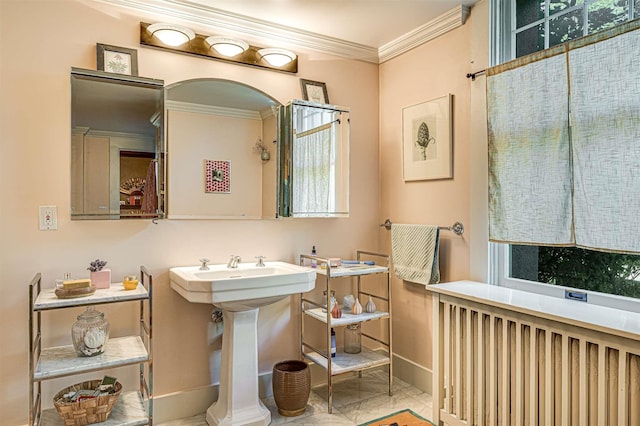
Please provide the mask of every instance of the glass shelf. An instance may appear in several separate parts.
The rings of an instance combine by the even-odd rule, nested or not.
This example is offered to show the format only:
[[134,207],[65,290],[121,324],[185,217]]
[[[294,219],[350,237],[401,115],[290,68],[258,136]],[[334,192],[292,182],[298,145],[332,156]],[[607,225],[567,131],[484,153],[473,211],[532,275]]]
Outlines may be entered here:
[[[357,315],[351,313],[343,310],[341,318],[331,318],[331,326],[339,326],[369,321],[383,318],[387,318],[390,316],[388,312],[378,311],[371,313],[362,312],[361,314]],[[306,309],[304,313],[326,324],[327,322],[327,313],[322,311],[322,308]]]
[[95,293],[91,295],[82,297],[63,299],[57,297],[53,288],[47,289],[43,289],[37,297],[33,306],[33,311],[39,311],[71,307],[110,303],[149,299],[149,293],[140,283],[135,290],[124,290],[123,283],[112,283],[108,289],[96,289]]
[[[331,375],[337,375],[353,371],[358,371],[364,369],[385,365],[390,363],[390,359],[387,353],[379,351],[375,351],[362,347],[361,352],[356,354],[350,354],[342,352],[338,350],[335,357],[331,358]],[[308,352],[303,355],[325,369],[329,368],[326,354],[315,352]]]
[[34,373],[34,380],[38,381],[99,370],[144,362],[148,361],[149,357],[141,338],[137,336],[129,336],[109,339],[106,344],[104,353],[93,357],[79,357],[72,345],[46,348],[43,349]]

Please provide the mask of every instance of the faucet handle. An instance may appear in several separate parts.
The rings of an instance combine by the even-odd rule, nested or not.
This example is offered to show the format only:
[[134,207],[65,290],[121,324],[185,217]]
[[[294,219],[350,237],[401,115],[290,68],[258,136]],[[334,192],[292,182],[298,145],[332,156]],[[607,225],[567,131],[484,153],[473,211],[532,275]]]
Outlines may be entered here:
[[264,258],[265,260],[266,256],[255,256],[256,259],[258,259],[258,263],[257,261],[256,266],[261,267],[265,267]]
[[208,270],[209,268],[207,264],[211,261],[210,260],[206,258],[202,258],[198,260],[201,262],[201,267],[198,269],[203,270]]

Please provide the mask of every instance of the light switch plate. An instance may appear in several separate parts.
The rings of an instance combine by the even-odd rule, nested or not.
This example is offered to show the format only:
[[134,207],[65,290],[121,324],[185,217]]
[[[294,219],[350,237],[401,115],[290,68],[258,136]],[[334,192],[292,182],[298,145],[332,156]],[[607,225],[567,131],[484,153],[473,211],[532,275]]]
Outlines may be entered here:
[[39,206],[39,230],[57,230],[57,206],[53,205],[47,206]]

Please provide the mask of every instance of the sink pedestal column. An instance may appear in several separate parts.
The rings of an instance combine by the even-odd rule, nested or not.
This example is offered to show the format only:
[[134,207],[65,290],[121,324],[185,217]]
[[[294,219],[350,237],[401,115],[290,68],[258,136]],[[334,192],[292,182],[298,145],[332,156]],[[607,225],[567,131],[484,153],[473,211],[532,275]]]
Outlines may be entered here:
[[259,398],[258,385],[257,319],[259,308],[245,311],[235,312],[223,310],[224,324],[223,333],[219,395],[218,400],[207,410],[206,419],[207,423],[212,426],[242,425],[265,426],[271,422],[271,413],[262,403]]

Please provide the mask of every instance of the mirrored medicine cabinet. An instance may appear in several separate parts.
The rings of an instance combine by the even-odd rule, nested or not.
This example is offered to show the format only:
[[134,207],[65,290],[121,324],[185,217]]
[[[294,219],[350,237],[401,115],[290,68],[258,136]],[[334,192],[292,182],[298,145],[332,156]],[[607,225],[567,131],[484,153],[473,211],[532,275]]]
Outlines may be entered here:
[[349,109],[296,100],[285,106],[264,92],[239,82],[209,78],[183,81],[164,86],[164,81],[74,68],[71,74],[72,107],[71,116],[71,220],[94,219],[140,219],[159,218],[182,219],[271,219],[279,217],[346,217],[349,212]]
[[97,71],[73,68],[71,74],[71,218],[75,220],[88,219],[155,218],[164,218],[164,152],[163,123],[164,81]]
[[349,158],[350,112],[348,108],[299,100],[295,100],[280,108],[278,187],[278,214],[284,217],[349,217]]

